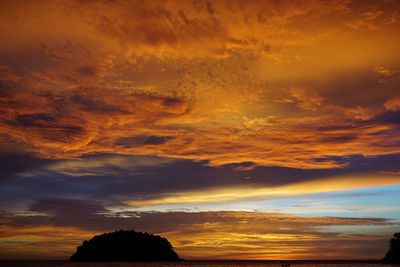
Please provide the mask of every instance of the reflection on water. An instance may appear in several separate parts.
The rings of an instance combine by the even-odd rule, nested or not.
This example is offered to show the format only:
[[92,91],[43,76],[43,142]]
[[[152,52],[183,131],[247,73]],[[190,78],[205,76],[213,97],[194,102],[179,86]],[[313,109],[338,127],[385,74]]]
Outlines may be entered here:
[[[103,263],[95,262],[85,263],[61,261],[0,261],[0,266],[11,267],[50,267],[54,266],[59,267],[143,267],[194,267],[271,267],[280,267],[287,262],[281,261],[195,261],[173,262],[153,262],[149,263],[137,262],[124,262],[120,263],[116,262]],[[377,263],[349,262],[323,262],[301,261],[289,261],[290,267],[368,267],[376,267],[393,266],[393,265]]]

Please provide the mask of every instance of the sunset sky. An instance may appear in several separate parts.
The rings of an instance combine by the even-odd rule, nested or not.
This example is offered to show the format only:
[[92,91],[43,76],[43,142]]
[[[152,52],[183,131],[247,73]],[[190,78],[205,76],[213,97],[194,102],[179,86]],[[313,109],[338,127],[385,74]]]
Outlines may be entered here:
[[277,0],[94,0],[8,0],[0,2],[0,259],[68,259],[82,241],[95,235],[121,229],[132,229],[158,234],[168,239],[182,258],[192,259],[381,259],[387,250],[390,237],[400,229],[400,2],[395,0],[309,0],[305,1]]

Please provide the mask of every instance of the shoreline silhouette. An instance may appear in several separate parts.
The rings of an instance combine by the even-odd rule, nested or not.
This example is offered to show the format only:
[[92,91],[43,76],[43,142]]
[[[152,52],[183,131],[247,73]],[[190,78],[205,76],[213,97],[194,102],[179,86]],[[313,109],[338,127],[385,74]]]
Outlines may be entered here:
[[89,241],[84,241],[82,245],[78,246],[75,253],[70,257],[69,261],[119,261],[127,262],[166,261],[182,261],[174,250],[169,241],[165,238],[145,232],[137,232],[133,230],[121,230],[110,233],[105,233],[101,235],[95,236]]

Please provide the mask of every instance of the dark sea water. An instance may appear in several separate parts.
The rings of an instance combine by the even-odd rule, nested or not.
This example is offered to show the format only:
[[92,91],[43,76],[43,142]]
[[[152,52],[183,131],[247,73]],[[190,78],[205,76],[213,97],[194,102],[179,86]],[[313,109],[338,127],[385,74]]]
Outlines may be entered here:
[[300,267],[373,267],[396,266],[394,265],[371,262],[351,261],[275,261],[194,261],[172,262],[153,262],[149,263],[137,262],[93,262],[87,263],[81,262],[55,261],[0,261],[0,266],[15,267],[50,267],[54,266],[67,267],[139,267],[172,267],[176,266],[179,267],[262,267],[260,266],[269,267],[279,267],[283,266],[282,263],[289,263],[291,267],[299,266]]

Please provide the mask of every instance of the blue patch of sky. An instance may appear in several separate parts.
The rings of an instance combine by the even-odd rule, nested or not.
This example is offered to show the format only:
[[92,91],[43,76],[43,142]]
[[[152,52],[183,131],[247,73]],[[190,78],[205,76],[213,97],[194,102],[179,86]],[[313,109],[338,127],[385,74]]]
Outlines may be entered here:
[[306,216],[326,216],[343,217],[366,218],[385,218],[400,222],[400,185],[376,187],[312,194],[274,199],[236,202],[232,203],[228,202],[224,203],[188,204],[164,205],[140,208],[139,210],[155,210],[166,211],[171,210],[194,211],[240,210],[245,211],[272,212]]

